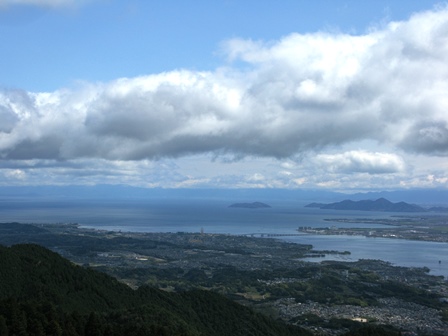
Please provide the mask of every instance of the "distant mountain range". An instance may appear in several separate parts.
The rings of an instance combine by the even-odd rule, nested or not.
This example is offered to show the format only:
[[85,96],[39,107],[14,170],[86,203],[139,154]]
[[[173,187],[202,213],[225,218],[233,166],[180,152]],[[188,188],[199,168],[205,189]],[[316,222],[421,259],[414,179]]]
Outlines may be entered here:
[[229,207],[234,208],[252,208],[250,209],[259,208],[270,208],[271,206],[267,204],[260,202],[255,202],[251,203],[235,203],[229,206]]
[[358,201],[346,200],[339,202],[332,203],[328,204],[318,203],[313,203],[306,205],[306,207],[323,209],[344,210],[372,211],[397,212],[425,212],[429,210],[416,205],[403,202],[394,203],[384,198],[380,198],[376,200],[362,200]]
[[251,203],[235,203],[231,205],[229,205],[229,208],[246,208],[251,209],[266,208],[270,208],[271,206],[265,203],[259,202],[255,202]]

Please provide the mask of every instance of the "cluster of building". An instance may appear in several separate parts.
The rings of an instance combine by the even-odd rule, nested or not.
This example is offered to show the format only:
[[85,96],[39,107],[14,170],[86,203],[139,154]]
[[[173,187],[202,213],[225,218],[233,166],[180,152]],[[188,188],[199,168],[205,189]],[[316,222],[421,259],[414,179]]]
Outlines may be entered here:
[[[378,306],[361,307],[352,305],[341,305],[331,306],[314,302],[296,303],[294,299],[285,299],[277,300],[275,305],[280,313],[281,318],[287,321],[293,320],[299,317],[311,314],[328,321],[333,318],[342,319],[347,319],[359,322],[371,322],[392,325],[405,331],[409,334],[425,334],[448,335],[447,324],[442,321],[438,310],[394,298],[383,298],[378,301],[382,304]],[[320,328],[319,332],[328,335],[335,335],[345,332],[341,329]],[[315,325],[311,329],[316,330]],[[301,324],[303,327],[303,320]]]

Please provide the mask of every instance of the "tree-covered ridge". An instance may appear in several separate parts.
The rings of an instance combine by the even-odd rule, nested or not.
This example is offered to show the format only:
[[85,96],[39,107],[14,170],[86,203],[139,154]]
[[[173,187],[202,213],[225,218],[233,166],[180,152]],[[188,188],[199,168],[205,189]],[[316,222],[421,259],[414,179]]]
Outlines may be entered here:
[[14,297],[20,300],[37,300],[46,299],[67,311],[74,311],[85,312],[93,310],[104,310],[122,307],[127,302],[129,306],[133,303],[129,301],[129,290],[115,279],[102,273],[78,266],[50,251],[37,245],[29,244],[25,245],[15,245],[9,248],[0,246],[0,267],[2,271],[0,275],[0,298]]
[[169,293],[147,287],[143,287],[135,291],[107,275],[75,265],[57,254],[37,245],[26,244],[9,247],[0,246],[0,329],[0,335],[83,335],[224,335],[307,335],[305,331],[270,319],[215,293],[198,290],[180,293]]

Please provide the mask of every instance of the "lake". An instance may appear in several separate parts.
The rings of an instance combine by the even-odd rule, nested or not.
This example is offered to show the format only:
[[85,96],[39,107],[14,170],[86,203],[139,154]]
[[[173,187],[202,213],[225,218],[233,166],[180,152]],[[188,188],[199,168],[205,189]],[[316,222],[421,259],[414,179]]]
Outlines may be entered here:
[[[45,223],[78,223],[84,227],[113,231],[134,232],[200,232],[202,228],[205,233],[248,234],[278,233],[282,234],[297,233],[298,226],[323,227],[333,226],[340,227],[389,227],[382,225],[355,223],[342,223],[325,221],[326,218],[388,218],[393,215],[402,215],[404,214],[373,212],[326,210],[304,207],[305,203],[293,202],[269,202],[272,208],[253,209],[229,208],[231,202],[224,200],[172,200],[139,200],[113,201],[83,200],[41,200],[37,201],[0,199],[0,222]],[[327,250],[350,251],[351,255],[332,255],[319,259],[314,258],[310,261],[332,260],[354,261],[360,259],[380,259],[396,265],[410,267],[428,267],[432,274],[448,277],[448,244],[428,242],[380,238],[370,238],[358,236],[328,236],[303,234],[299,236],[281,238],[286,241],[303,244],[312,244],[316,250]]]

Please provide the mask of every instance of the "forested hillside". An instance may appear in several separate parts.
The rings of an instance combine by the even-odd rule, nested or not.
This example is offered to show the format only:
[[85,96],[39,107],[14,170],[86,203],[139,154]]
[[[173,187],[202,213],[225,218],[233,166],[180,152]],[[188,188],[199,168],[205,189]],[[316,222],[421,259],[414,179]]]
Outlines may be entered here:
[[218,294],[198,290],[180,293],[169,293],[147,287],[134,290],[107,275],[75,265],[57,254],[37,245],[26,244],[9,247],[0,246],[0,336],[10,335],[71,335],[112,335],[277,335],[307,335],[307,331],[269,319]]

